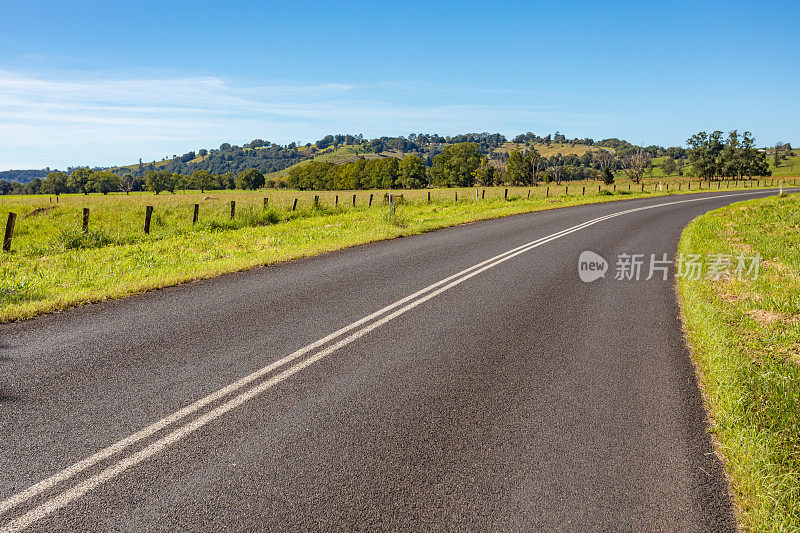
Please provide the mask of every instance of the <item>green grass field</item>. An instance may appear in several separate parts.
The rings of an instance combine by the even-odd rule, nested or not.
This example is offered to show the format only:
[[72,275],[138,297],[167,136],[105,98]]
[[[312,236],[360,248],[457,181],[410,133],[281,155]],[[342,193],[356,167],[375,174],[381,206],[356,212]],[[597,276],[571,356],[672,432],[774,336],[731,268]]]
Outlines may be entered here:
[[[656,183],[645,184],[647,192],[624,181],[613,187],[602,186],[599,193],[597,182],[566,182],[560,186],[553,185],[528,188],[509,188],[509,201],[504,201],[504,187],[480,189],[479,201],[474,200],[476,189],[441,189],[394,191],[405,196],[403,205],[398,207],[396,219],[390,221],[383,191],[331,191],[319,192],[283,190],[187,192],[154,194],[64,195],[57,199],[46,196],[0,196],[0,220],[5,221],[10,211],[18,215],[11,252],[0,253],[0,321],[16,320],[80,303],[122,296],[146,290],[403,235],[410,235],[457,224],[519,213],[632,197],[676,193],[677,182],[660,188]],[[143,232],[146,205],[154,206],[150,235]],[[81,231],[82,208],[90,208],[88,231]],[[191,224],[194,204],[200,204],[198,224]],[[236,201],[236,218],[230,218],[230,201]],[[681,182],[681,192],[686,193],[689,183]],[[691,190],[698,191],[701,185],[695,181]],[[269,199],[268,209],[263,208],[264,197]],[[372,207],[368,207],[370,194],[374,197]],[[297,198],[297,211],[290,209]],[[319,196],[319,205],[314,205],[314,196]]]
[[763,258],[758,280],[682,278],[679,284],[685,322],[705,397],[712,416],[714,432],[733,482],[733,490],[745,529],[756,531],[800,531],[800,195],[743,202],[705,214],[690,224],[682,236],[680,251],[685,254],[732,254],[759,255]]

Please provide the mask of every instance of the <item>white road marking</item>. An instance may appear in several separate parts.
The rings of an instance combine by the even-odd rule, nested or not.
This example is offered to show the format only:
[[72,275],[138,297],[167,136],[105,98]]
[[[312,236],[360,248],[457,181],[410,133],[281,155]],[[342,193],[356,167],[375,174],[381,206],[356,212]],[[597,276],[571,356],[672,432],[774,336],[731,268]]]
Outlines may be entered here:
[[307,367],[417,306],[481,273],[525,252],[603,221],[627,214],[666,206],[738,196],[769,194],[765,192],[747,192],[695,198],[640,207],[605,215],[528,243],[493,257],[428,286],[278,360],[150,425],[136,433],[111,445],[32,486],[0,502],[0,515],[111,456],[154,434],[217,400],[221,399],[286,364],[398,307],[408,304],[361,329],[250,389],[238,395],[133,454],[121,459],[115,464],[77,484],[3,526],[0,533],[9,533],[19,531],[81,497],[88,492],[156,454],[231,410],[236,408]]
[[0,514],[3,514],[10,509],[70,478],[84,470],[150,436],[210,404],[240,389],[282,366],[300,357],[383,314],[420,296],[433,289],[473,270],[539,241],[533,241],[472,266],[416,292],[334,332],[325,337],[290,354],[193,403],[125,438],[107,447],[34,485],[27,489],[0,502]]

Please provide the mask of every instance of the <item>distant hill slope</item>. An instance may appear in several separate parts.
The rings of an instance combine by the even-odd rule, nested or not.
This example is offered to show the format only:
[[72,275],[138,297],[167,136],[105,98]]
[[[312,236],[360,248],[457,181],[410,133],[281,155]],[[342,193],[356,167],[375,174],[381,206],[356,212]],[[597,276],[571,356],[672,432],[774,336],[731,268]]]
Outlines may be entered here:
[[216,174],[235,173],[246,169],[255,168],[265,174],[277,173],[299,163],[312,160],[325,160],[323,156],[332,157],[338,162],[344,162],[361,157],[384,157],[390,154],[396,157],[411,153],[431,157],[442,150],[445,145],[463,142],[476,142],[485,154],[506,142],[506,138],[499,134],[484,133],[463,134],[452,137],[442,137],[435,134],[412,134],[408,137],[383,137],[367,140],[360,135],[329,135],[318,141],[314,145],[298,146],[294,143],[284,146],[257,139],[240,147],[224,143],[217,149],[203,149],[178,156],[167,157],[160,161],[145,162],[109,168],[120,174],[130,173],[135,176],[142,176],[149,170],[163,170],[186,175],[198,170],[207,170]]
[[13,181],[21,183],[27,183],[36,178],[43,178],[50,172],[50,168],[44,169],[16,170],[0,171],[0,180],[9,181]]
[[225,143],[218,149],[206,150],[204,149],[156,162],[142,163],[110,168],[120,174],[130,173],[135,176],[142,176],[149,170],[165,170],[176,173],[189,174],[197,170],[206,170],[217,174],[221,174],[253,168],[257,169],[264,173],[268,173],[283,169],[307,158],[299,149],[290,145],[286,147],[263,141],[257,140],[242,147],[232,145]]
[[509,142],[494,150],[495,153],[507,153],[513,150],[524,151],[534,149],[543,157],[551,157],[555,155],[561,155],[565,156],[574,155],[581,156],[588,152],[597,152],[605,149],[601,147],[563,142],[546,144],[547,143],[519,143]]
[[[535,150],[545,158],[557,157],[558,165],[585,165],[591,158],[587,154],[609,152],[621,159],[637,148],[627,141],[615,138],[604,139],[596,142],[589,138],[569,138],[559,133],[540,136],[530,132],[518,135],[510,140],[501,134],[484,132],[444,136],[422,133],[396,137],[365,138],[361,135],[340,134],[328,135],[314,143],[281,145],[257,139],[240,146],[224,143],[217,148],[192,151],[185,154],[168,156],[159,161],[143,162],[107,168],[121,176],[128,174],[141,178],[150,170],[163,170],[188,176],[199,169],[219,175],[230,173],[235,174],[247,169],[256,168],[270,179],[279,179],[285,176],[291,168],[314,161],[342,164],[360,159],[399,158],[412,154],[423,158],[428,166],[432,164],[433,158],[448,146],[464,142],[476,143],[481,153],[491,160],[506,161],[513,150],[524,152]],[[24,183],[46,176],[50,168],[39,170],[12,170],[0,172],[0,180]],[[677,147],[648,146],[643,148],[654,158],[653,167],[659,167],[663,156],[668,156],[676,160],[685,160],[685,149]],[[796,154],[787,143],[782,163],[776,170],[776,175],[786,175],[796,172]]]
[[[130,174],[141,178],[150,170],[162,170],[187,175],[197,170],[207,170],[215,174],[236,173],[254,167],[270,178],[281,178],[294,166],[314,161],[341,164],[364,158],[369,159],[391,157],[401,158],[409,154],[419,155],[430,165],[433,157],[450,145],[462,142],[475,142],[486,156],[502,156],[514,149],[525,151],[534,148],[546,157],[557,154],[580,156],[589,151],[596,151],[600,149],[589,144],[591,140],[568,139],[557,134],[558,140],[526,134],[510,142],[502,135],[483,132],[443,137],[436,134],[412,134],[407,137],[383,137],[365,140],[362,135],[329,135],[313,144],[299,146],[294,143],[284,146],[257,139],[240,147],[226,143],[215,149],[201,149],[178,156],[166,157],[161,160],[109,167],[114,172],[120,175]],[[43,178],[51,171],[47,168],[40,170],[15,170],[0,172],[0,180],[26,183],[36,178]]]

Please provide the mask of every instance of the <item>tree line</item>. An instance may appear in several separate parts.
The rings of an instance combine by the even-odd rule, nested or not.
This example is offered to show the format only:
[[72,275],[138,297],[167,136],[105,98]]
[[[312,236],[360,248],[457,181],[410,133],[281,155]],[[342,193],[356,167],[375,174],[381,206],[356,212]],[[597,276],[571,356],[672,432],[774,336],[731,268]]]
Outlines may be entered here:
[[[741,135],[735,129],[725,137],[721,131],[696,133],[687,140],[688,147],[636,146],[624,140],[613,138],[595,142],[591,139],[569,139],[559,133],[539,136],[529,132],[515,137],[516,148],[506,151],[497,150],[508,142],[502,134],[472,133],[444,137],[437,134],[413,133],[406,137],[382,137],[366,141],[362,135],[339,134],[327,136],[303,148],[294,143],[282,146],[256,138],[240,147],[223,142],[218,149],[191,151],[158,163],[140,163],[135,168],[123,167],[108,169],[71,168],[67,172],[49,171],[44,178],[29,176],[45,171],[9,171],[31,180],[27,183],[0,180],[0,194],[52,194],[150,190],[156,192],[190,189],[203,190],[287,186],[308,189],[412,188],[432,186],[511,185],[531,185],[539,182],[599,179],[611,184],[619,171],[637,183],[647,172],[652,176],[655,158],[661,158],[660,166],[666,175],[686,174],[703,178],[757,176],[770,175],[766,152],[755,147],[755,139],[749,131]],[[318,150],[350,144],[379,155],[391,151],[408,154],[402,159],[383,157],[342,164],[307,162]],[[580,156],[576,154],[541,156],[532,146],[551,142],[595,147]],[[778,143],[772,151],[775,167],[792,152],[789,143]],[[266,180],[264,174],[292,166],[287,180]]]
[[44,179],[37,178],[26,184],[0,182],[0,194],[45,194],[58,195],[68,193],[77,193],[88,194],[93,192],[105,194],[112,192],[123,192],[127,193],[146,190],[158,194],[162,192],[173,192],[184,189],[211,190],[236,189],[255,189],[270,185],[275,186],[275,180],[266,180],[262,172],[256,169],[246,169],[237,173],[231,172],[217,174],[204,170],[198,170],[186,175],[165,170],[148,170],[143,178],[129,174],[121,176],[107,170],[94,170],[86,168],[74,169],[70,174],[59,171],[50,172]]
[[740,136],[737,130],[732,130],[725,139],[722,131],[714,131],[709,134],[703,131],[694,134],[687,141],[688,148],[687,155],[688,161],[694,175],[706,179],[717,177],[741,178],[745,176],[771,176],[765,151],[757,150],[752,132],[746,131]]
[[545,182],[604,178],[613,183],[613,155],[607,152],[585,154],[579,157],[574,155],[566,157],[559,155],[543,158],[536,149],[517,150],[486,157],[478,144],[473,142],[462,142],[446,146],[440,153],[433,157],[430,165],[420,156],[409,154],[401,159],[390,157],[371,159],[361,158],[355,161],[337,165],[329,162],[312,162],[294,167],[287,174],[287,185],[291,188],[310,190],[393,189],[402,188],[491,186],[496,185],[535,185],[541,181]]

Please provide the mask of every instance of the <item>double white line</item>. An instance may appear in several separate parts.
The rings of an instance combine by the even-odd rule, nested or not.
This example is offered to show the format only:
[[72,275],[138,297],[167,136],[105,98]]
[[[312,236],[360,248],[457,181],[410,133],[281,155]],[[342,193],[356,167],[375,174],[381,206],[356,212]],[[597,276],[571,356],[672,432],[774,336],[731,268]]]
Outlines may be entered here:
[[[625,210],[594,219],[528,243],[493,257],[432,284],[282,358],[195,402],[78,462],[22,491],[0,502],[0,516],[32,499],[121,452],[211,405],[235,393],[236,395],[194,419],[185,423],[136,452],[126,455],[101,471],[75,484],[0,527],[0,533],[9,533],[19,531],[65,506],[132,467],[146,460],[230,411],[258,396],[279,383],[397,317],[448,290],[483,272],[542,245],[609,219],[632,213],[665,206],[737,196],[760,194],[754,192],[688,199]],[[291,363],[295,363],[263,381],[259,380]]]

